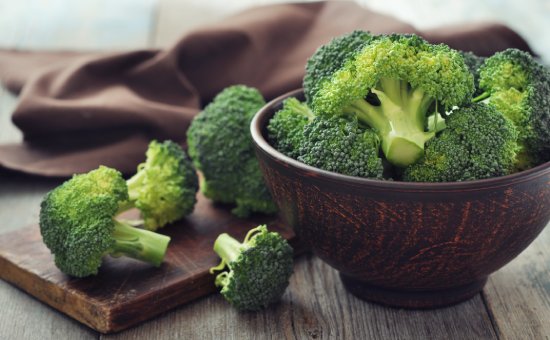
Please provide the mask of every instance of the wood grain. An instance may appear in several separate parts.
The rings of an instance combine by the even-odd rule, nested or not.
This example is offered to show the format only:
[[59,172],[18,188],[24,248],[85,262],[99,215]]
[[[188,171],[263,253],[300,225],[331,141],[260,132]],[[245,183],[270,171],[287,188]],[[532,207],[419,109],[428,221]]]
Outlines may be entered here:
[[496,339],[487,313],[479,296],[467,302],[448,308],[431,311],[411,311],[387,308],[362,301],[347,293],[340,281],[337,272],[314,256],[308,255],[297,260],[289,288],[280,303],[266,310],[256,313],[238,313],[217,294],[178,308],[175,312],[166,314],[152,321],[115,335],[102,336],[101,339],[137,339],[141,338],[170,339]]
[[548,225],[534,243],[521,255],[507,266],[491,276],[484,290],[483,295],[492,316],[498,334],[501,339],[550,339],[550,250],[548,246],[550,242],[550,229]]
[[239,219],[232,215],[229,207],[216,206],[199,194],[198,202],[193,213],[184,219],[162,230],[171,240],[164,262],[159,269],[131,259],[106,257],[98,275],[81,279],[71,278],[60,272],[53,263],[53,259],[49,251],[44,245],[37,226],[21,229],[2,236],[0,240],[0,277],[24,290],[38,299],[85,324],[103,333],[119,331],[143,321],[177,306],[216,291],[214,284],[214,276],[209,273],[209,268],[218,264],[219,260],[212,248],[215,239],[222,231],[242,240],[249,229],[258,225],[267,223],[270,230],[280,232],[296,248],[297,244],[291,231],[278,222],[274,216],[257,216],[245,220]]

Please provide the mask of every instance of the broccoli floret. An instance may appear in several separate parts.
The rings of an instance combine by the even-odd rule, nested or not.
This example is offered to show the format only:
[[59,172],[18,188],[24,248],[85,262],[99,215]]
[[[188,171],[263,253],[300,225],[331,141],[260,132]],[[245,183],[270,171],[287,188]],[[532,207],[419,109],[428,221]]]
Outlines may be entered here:
[[221,293],[227,301],[240,310],[258,310],[280,299],[286,288],[293,270],[293,251],[289,244],[277,232],[269,232],[264,224],[250,230],[242,243],[225,233],[218,236],[214,245],[214,250],[220,257],[222,261],[218,266],[210,269],[211,274],[220,270],[229,269],[217,275],[215,282],[216,286],[222,287]]
[[304,93],[308,104],[311,105],[312,99],[318,91],[321,83],[325,80],[331,78],[332,74],[342,67],[347,60],[355,53],[364,46],[377,38],[368,32],[357,30],[351,33],[332,39],[330,42],[318,48],[316,52],[308,59],[306,66],[306,71],[303,82]]
[[[341,67],[328,78],[321,79],[316,91],[310,94],[312,110],[319,115],[355,114],[360,122],[372,127],[380,137],[382,150],[388,161],[396,166],[405,167],[415,162],[423,155],[425,143],[435,135],[436,131],[427,130],[429,126],[441,126],[441,124],[428,122],[427,117],[433,112],[428,112],[430,107],[435,103],[435,112],[440,104],[447,109],[469,102],[474,91],[473,78],[459,53],[445,45],[432,45],[415,35],[391,35],[377,38],[347,58]],[[442,119],[437,113],[433,117]]]
[[460,51],[464,59],[464,61],[470,72],[473,76],[474,80],[474,84],[476,91],[474,92],[474,96],[477,96],[483,92],[479,87],[479,69],[481,65],[482,65],[486,58],[478,56],[471,52]]
[[303,129],[314,117],[313,113],[306,104],[301,102],[295,98],[289,98],[283,102],[283,108],[276,113],[270,121],[267,127],[268,133],[268,138],[275,148],[290,157],[297,158],[299,155],[299,149],[303,139]]
[[200,186],[204,195],[217,202],[230,203],[235,203],[236,207],[232,212],[238,216],[245,217],[253,212],[272,213],[276,212],[276,207],[265,184],[256,158],[254,153],[252,140],[249,130],[253,115],[266,103],[258,90],[241,85],[237,85],[226,88],[214,98],[213,102],[208,105],[193,120],[187,134],[189,153],[197,169],[201,171],[203,175]]
[[161,143],[154,140],[149,145],[146,155],[146,161],[138,166],[138,172],[127,181],[129,193],[129,201],[121,207],[121,211],[134,206],[140,210],[144,227],[149,230],[155,230],[179,219],[192,212],[196,201],[196,193],[198,189],[198,177],[190,159],[178,144],[168,140]]
[[480,68],[480,86],[485,92],[472,100],[478,102],[483,100],[500,111],[513,122],[519,133],[518,142],[521,148],[515,165],[517,170],[523,170],[550,160],[550,72],[527,53],[516,49],[507,49],[488,58]]
[[493,107],[481,103],[454,110],[447,119],[447,128],[436,137],[427,143],[424,156],[417,163],[410,166],[404,170],[403,177],[404,181],[433,182],[463,181],[487,178],[509,174],[512,170],[518,150],[518,145],[516,141],[518,133],[513,124]]
[[114,219],[122,203],[128,200],[127,186],[121,174],[116,170],[102,166],[88,173],[75,176],[47,194],[41,203],[40,220],[40,229],[44,242],[55,257],[55,264],[63,272],[71,276],[82,277],[97,274],[103,256],[108,255],[115,257],[126,256],[159,266],[163,260],[170,238],[150,231],[135,228],[121,221]]
[[379,138],[373,130],[359,128],[356,117],[346,117],[337,116],[329,118],[315,117],[312,122],[306,125],[303,130],[303,139],[300,146],[298,160],[309,165],[326,170],[352,176],[376,178],[382,178],[383,172],[382,160],[379,156]]

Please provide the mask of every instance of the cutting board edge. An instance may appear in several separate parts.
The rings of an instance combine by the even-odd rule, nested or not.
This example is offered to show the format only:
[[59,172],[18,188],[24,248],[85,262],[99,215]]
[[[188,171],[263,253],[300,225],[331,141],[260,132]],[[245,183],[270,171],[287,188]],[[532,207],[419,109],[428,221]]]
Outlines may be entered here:
[[[5,255],[0,253],[0,278],[6,282],[34,297],[40,301],[95,330],[102,332],[109,330],[109,325],[103,322],[108,319],[103,315],[109,315],[109,310],[102,306],[97,305],[80,298],[75,294],[70,291],[64,290],[59,286],[40,277],[10,261]],[[37,285],[33,281],[33,277],[42,281],[42,285],[54,293],[57,298],[42,293],[38,290],[32,287]],[[70,307],[81,305],[84,307],[79,310],[75,308],[70,311]]]

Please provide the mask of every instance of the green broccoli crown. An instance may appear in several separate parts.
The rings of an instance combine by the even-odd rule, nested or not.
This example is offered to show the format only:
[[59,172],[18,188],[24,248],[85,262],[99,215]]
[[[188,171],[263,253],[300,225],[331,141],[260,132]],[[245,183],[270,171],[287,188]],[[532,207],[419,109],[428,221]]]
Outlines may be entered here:
[[161,143],[155,141],[151,142],[146,153],[146,161],[138,166],[138,171],[132,178],[128,180],[129,198],[132,204],[140,210],[146,229],[153,230],[180,219],[192,212],[196,201],[196,193],[198,189],[198,178],[189,158],[179,145],[168,140]]
[[218,287],[222,287],[220,294],[235,307],[240,310],[258,310],[280,299],[286,288],[293,270],[293,251],[288,242],[277,233],[268,231],[264,224],[249,231],[242,244],[227,234],[221,234],[215,241],[214,250],[222,260],[219,266],[211,268],[210,273],[219,270],[230,269],[217,275],[215,283]]
[[382,178],[383,170],[382,161],[379,155],[379,139],[375,132],[370,129],[360,129],[356,117],[348,117],[337,116],[329,118],[315,117],[312,122],[306,125],[303,131],[303,140],[300,146],[298,160],[309,165],[326,170],[352,176],[376,178]]
[[250,123],[254,115],[265,103],[264,99],[258,90],[241,85],[235,85],[225,89],[214,98],[213,102],[208,105],[193,120],[187,134],[189,153],[195,165],[203,174],[201,189],[204,194],[215,201],[227,203],[236,203],[237,207],[233,211],[236,215],[245,217],[252,212],[272,213],[276,211],[276,207],[272,201],[271,196],[265,184],[253,149],[253,145],[249,129]]
[[130,227],[112,219],[119,209],[121,203],[128,200],[128,195],[126,183],[118,171],[102,166],[97,169],[85,174],[77,175],[51,191],[45,196],[41,204],[40,219],[40,229],[44,242],[55,257],[55,264],[60,270],[69,275],[79,277],[97,274],[103,255],[110,254],[117,256],[128,256],[158,265],[162,262],[169,239],[168,237]]
[[269,140],[278,150],[290,157],[297,158],[299,154],[299,150],[303,137],[303,129],[314,117],[313,112],[308,108],[306,104],[301,102],[295,98],[289,98],[283,102],[283,108],[276,113],[270,121],[267,127]]
[[493,107],[479,103],[453,111],[447,119],[447,128],[436,137],[427,143],[425,154],[418,162],[405,169],[403,176],[404,181],[433,182],[463,181],[481,179],[509,174],[512,170],[517,155],[518,147],[516,140],[518,133],[513,124]]
[[413,163],[423,155],[424,143],[435,136],[435,131],[427,131],[429,110],[435,103],[436,111],[438,104],[448,108],[469,101],[474,90],[473,77],[468,70],[461,54],[445,45],[432,45],[415,35],[390,35],[377,38],[352,55],[330,78],[322,80],[312,98],[312,108],[315,113],[321,115],[336,115],[344,113],[356,114],[359,121],[372,127],[379,135],[383,152],[390,163],[400,167],[405,167]]
[[484,62],[486,58],[478,56],[471,52],[460,51],[460,52],[464,59],[464,61],[470,72],[473,76],[475,89],[476,89],[474,96],[480,95],[483,91],[479,88],[479,68]]
[[527,53],[516,49],[508,49],[489,57],[480,68],[480,86],[485,92],[473,101],[479,101],[487,98],[488,103],[496,108],[513,122],[519,133],[518,141],[521,147],[519,161],[516,165],[519,171],[550,160],[550,72]]
[[307,103],[311,105],[312,99],[319,90],[319,87],[323,81],[328,80],[332,77],[333,73],[340,69],[348,59],[360,49],[371,41],[376,38],[368,32],[356,30],[351,33],[335,38],[328,43],[318,48],[316,52],[308,59],[306,66],[306,72],[303,81],[304,92]]

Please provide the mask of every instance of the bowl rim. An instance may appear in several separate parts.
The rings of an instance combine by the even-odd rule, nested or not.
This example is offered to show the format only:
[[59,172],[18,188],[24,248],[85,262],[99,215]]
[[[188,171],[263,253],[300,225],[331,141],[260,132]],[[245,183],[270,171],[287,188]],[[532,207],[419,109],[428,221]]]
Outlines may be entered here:
[[263,117],[271,112],[273,107],[288,98],[297,96],[303,94],[303,89],[299,88],[288,92],[273,99],[263,106],[254,116],[250,125],[250,130],[254,144],[273,160],[304,172],[314,174],[317,178],[333,181],[344,182],[356,185],[395,190],[431,191],[464,190],[505,186],[516,183],[532,180],[545,175],[550,174],[550,161],[527,170],[508,175],[478,180],[450,182],[410,182],[402,181],[380,180],[346,175],[313,167],[299,161],[283,154],[270,145],[263,135],[263,131],[268,121]]

